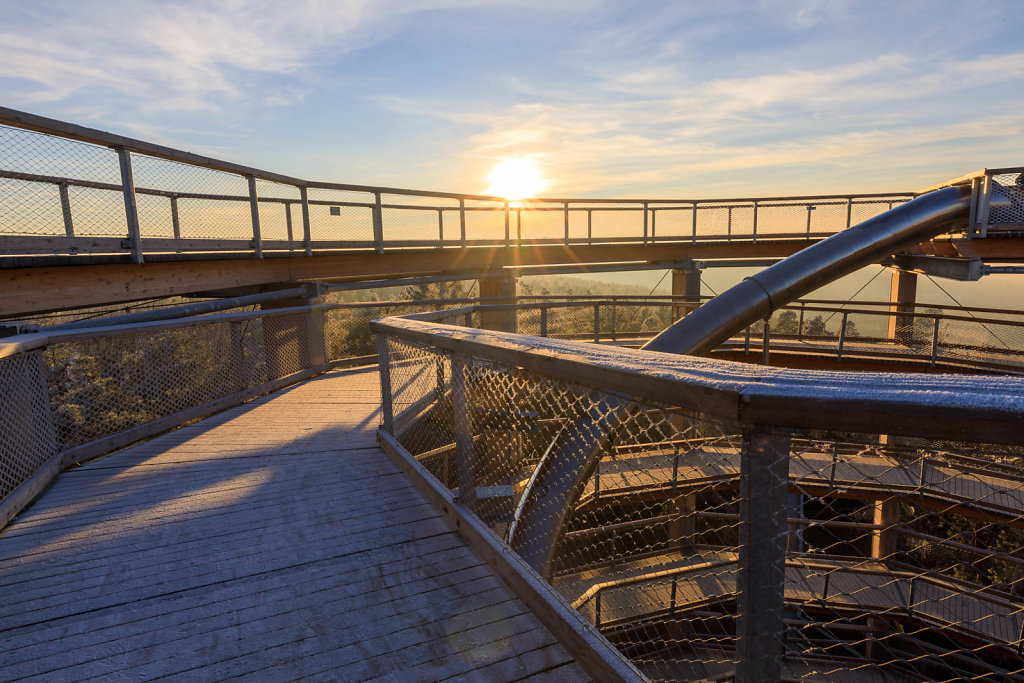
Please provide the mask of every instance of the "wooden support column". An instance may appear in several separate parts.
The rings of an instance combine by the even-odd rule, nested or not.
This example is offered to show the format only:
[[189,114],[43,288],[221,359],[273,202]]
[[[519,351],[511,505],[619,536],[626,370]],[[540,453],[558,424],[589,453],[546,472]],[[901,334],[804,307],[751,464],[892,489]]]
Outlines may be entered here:
[[[324,338],[323,312],[312,312],[281,316],[265,319],[262,326],[265,346],[271,380],[326,362]],[[324,296],[316,285],[310,285],[307,296],[278,300],[261,304],[261,310],[320,304],[324,302]],[[295,283],[282,283],[283,288],[295,287]]]
[[895,552],[896,535],[893,529],[899,522],[899,502],[893,499],[874,502],[873,524],[885,528],[874,530],[872,537],[872,557],[883,561]]
[[918,274],[900,269],[893,269],[891,275],[890,300],[890,316],[888,320],[888,328],[887,337],[890,341],[901,344],[907,344],[912,341],[914,326],[914,315]]
[[[500,271],[479,279],[479,292],[482,299],[490,299],[483,304],[514,304],[517,299],[517,277],[510,271]],[[517,316],[515,310],[481,312],[481,328],[491,330],[517,333]]]
[[[872,557],[883,563],[896,551],[896,534],[893,529],[899,522],[900,503],[894,499],[875,501],[873,515],[873,524],[884,528],[873,530],[871,552]],[[884,643],[887,633],[892,629],[887,620],[881,617],[874,616],[868,618],[868,624],[873,630],[867,644],[866,653],[869,660],[880,661],[891,657],[891,652],[886,648]]]
[[[687,263],[685,268],[672,270],[672,297],[682,297],[685,301],[699,304],[701,292],[701,281],[699,268],[692,261]],[[693,306],[679,305],[673,305],[672,310],[673,320],[677,320],[692,310]]]

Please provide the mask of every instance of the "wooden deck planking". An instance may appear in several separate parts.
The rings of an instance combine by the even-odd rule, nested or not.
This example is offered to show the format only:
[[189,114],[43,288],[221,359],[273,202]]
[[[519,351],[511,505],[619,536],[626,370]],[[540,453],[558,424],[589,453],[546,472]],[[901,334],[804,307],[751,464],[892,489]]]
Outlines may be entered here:
[[456,676],[515,681],[560,670],[568,681],[588,678],[484,561],[442,522],[437,512],[376,446],[374,431],[379,418],[379,380],[374,368],[330,373],[68,471],[0,535],[0,676],[6,680],[37,677],[83,680],[115,674],[135,679],[244,677],[275,680],[327,675],[337,678],[402,677],[407,670],[422,679]]

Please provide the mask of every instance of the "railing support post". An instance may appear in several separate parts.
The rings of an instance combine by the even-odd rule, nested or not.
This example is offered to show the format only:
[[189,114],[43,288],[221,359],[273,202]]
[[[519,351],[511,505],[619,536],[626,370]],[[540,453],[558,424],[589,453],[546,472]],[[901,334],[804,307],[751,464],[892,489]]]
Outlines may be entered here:
[[510,216],[509,201],[504,201],[504,222],[505,242],[505,246],[507,247],[511,246],[510,233]]
[[841,360],[843,355],[847,329],[848,316],[848,312],[844,312],[842,318],[839,336],[837,354],[837,360]]
[[459,202],[460,237],[460,243],[461,247],[466,247],[467,243],[466,224],[465,200],[460,197]]
[[540,310],[540,337],[548,337],[548,308],[543,306]]
[[443,248],[444,236],[444,228],[443,209],[438,209],[438,248]]
[[594,342],[599,344],[600,338],[600,304],[594,304],[593,311],[594,335]]
[[648,245],[648,217],[647,204],[645,203],[641,206],[643,206],[643,245],[646,246]]
[[300,193],[302,217],[303,225],[303,235],[305,251],[307,256],[312,256],[311,233],[311,228],[308,199],[308,191],[306,186],[299,186]]
[[763,365],[768,366],[770,363],[770,332],[771,316],[765,319],[762,337],[762,361]]
[[378,333],[376,341],[379,365],[379,373],[381,388],[381,426],[384,431],[393,435],[394,428],[393,417],[393,400],[390,370],[390,356],[388,351],[387,336]]
[[756,243],[757,239],[758,208],[760,202],[754,201],[753,204],[753,210],[752,233],[752,242]]
[[126,148],[120,146],[117,150],[119,161],[126,216],[128,236],[128,243],[132,253],[132,259],[134,263],[140,264],[144,261],[142,252],[141,237],[131,159],[131,152]]
[[253,241],[253,247],[256,258],[263,258],[262,242],[260,224],[258,200],[255,177],[251,175],[247,177],[248,183],[252,229]]
[[382,204],[381,193],[378,191],[374,193],[374,205],[372,210],[373,234],[376,253],[383,253],[383,233]]
[[476,468],[472,429],[473,418],[472,413],[472,401],[468,373],[470,369],[471,357],[455,352],[452,356],[452,393],[454,420],[454,430],[456,450],[456,468],[459,496],[464,504],[471,510],[476,511]]
[[936,315],[934,322],[932,341],[931,349],[930,366],[934,367],[938,358],[939,336],[940,318]]
[[695,244],[697,240],[697,219],[698,205],[695,201],[692,206],[692,224],[691,239],[691,243]]
[[293,251],[293,243],[294,239],[293,224],[291,208],[291,202],[284,202],[283,205],[285,211],[286,231],[289,251]]
[[[178,206],[178,196],[173,194],[170,198],[170,204],[172,224],[172,232],[174,240],[177,241],[181,239],[180,226],[180,220]],[[176,249],[176,253],[181,253],[182,249],[180,247]]]
[[748,427],[744,432],[741,460],[740,488],[739,557],[737,580],[737,658],[736,681],[780,681],[784,642],[784,595],[786,550],[788,541],[787,500],[790,437]]
[[63,220],[66,237],[74,237],[74,233],[69,194],[68,183],[61,183],[58,185],[61,204]]
[[563,205],[564,221],[564,242],[567,246],[570,241],[570,232],[569,209],[569,203],[565,202]]

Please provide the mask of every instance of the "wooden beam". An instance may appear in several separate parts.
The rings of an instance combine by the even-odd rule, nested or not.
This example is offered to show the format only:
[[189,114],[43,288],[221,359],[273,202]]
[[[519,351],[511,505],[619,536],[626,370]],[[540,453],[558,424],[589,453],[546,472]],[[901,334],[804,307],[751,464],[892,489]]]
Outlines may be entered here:
[[792,254],[809,244],[804,240],[751,243],[662,244],[646,247],[639,245],[540,245],[509,249],[500,246],[459,249],[430,249],[383,253],[351,252],[307,256],[265,254],[265,259],[223,258],[152,261],[143,264],[105,263],[90,265],[0,268],[0,316],[13,316],[122,302],[154,297],[175,296],[230,286],[244,286],[343,277],[360,278],[410,276],[437,273],[468,272],[477,273],[507,266],[638,261],[673,263],[686,259],[776,257]]

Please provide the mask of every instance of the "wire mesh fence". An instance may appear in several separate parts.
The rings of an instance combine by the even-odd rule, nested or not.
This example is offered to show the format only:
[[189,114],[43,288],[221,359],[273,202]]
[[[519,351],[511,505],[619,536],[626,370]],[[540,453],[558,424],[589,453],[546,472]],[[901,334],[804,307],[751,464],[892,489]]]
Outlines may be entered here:
[[91,457],[205,414],[273,388],[273,381],[296,377],[306,369],[326,369],[322,329],[323,311],[312,309],[291,313],[233,313],[182,321],[160,322],[138,326],[139,331],[91,329],[73,333],[66,340],[56,333],[44,347],[0,358],[0,502],[35,476],[59,453],[65,466],[82,457]]
[[38,121],[32,130],[0,124],[0,236],[5,253],[82,255],[119,253],[143,261],[145,253],[248,252],[259,258],[266,252],[401,249],[420,246],[445,247],[563,241],[574,244],[681,242],[702,240],[763,239],[809,235],[819,239],[910,199],[912,194],[749,200],[613,200],[533,199],[519,202],[467,194],[436,193],[306,181],[83,129],[73,139],[63,130]]
[[[427,343],[419,327],[415,339],[384,321],[379,340],[385,399],[392,401],[382,426],[435,478],[539,574],[646,675],[654,680],[761,678],[836,680],[916,680],[1011,679],[1024,674],[1020,649],[1024,614],[1024,451],[1020,447],[871,433],[759,427],[717,414],[708,400],[707,411],[644,397],[636,386],[607,389],[563,377],[570,371],[538,373],[519,363],[496,360],[486,339],[474,337],[474,351]],[[542,355],[572,356],[572,342],[557,342],[555,347],[533,344]],[[582,353],[579,363],[610,367]]]

